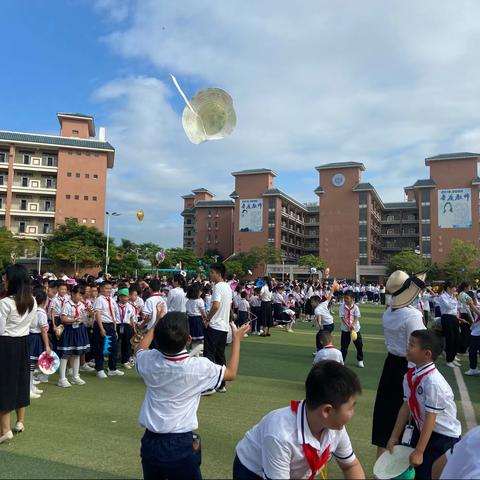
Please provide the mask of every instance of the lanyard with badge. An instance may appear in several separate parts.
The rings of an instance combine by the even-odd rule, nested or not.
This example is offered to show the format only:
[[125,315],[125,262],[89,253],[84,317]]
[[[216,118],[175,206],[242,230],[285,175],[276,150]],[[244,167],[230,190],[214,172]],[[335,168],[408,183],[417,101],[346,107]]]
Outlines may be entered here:
[[126,305],[127,304],[118,304],[118,307],[120,311],[120,316],[121,322],[119,328],[119,332],[120,334],[124,334],[124,322],[127,310]]

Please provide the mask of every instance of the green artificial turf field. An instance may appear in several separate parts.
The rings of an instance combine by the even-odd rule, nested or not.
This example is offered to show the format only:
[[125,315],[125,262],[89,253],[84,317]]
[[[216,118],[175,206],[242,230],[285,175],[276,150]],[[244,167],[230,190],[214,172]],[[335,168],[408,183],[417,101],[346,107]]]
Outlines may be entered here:
[[[142,381],[132,369],[126,376],[100,380],[91,374],[82,374],[88,384],[64,389],[55,386],[57,375],[53,377],[49,384],[40,386],[44,391],[42,398],[34,401],[27,411],[25,432],[17,436],[9,444],[0,446],[0,478],[140,478],[139,445],[143,430],[136,424],[144,389]],[[199,413],[199,431],[202,437],[202,471],[205,478],[230,478],[235,446],[245,432],[270,410],[288,405],[290,400],[303,398],[303,384],[312,362],[316,330],[307,323],[299,323],[294,334],[275,328],[271,338],[251,337],[242,342],[241,365],[238,380],[229,384],[227,393],[202,398]],[[377,387],[385,355],[381,324],[382,306],[361,305],[366,369],[356,369],[355,349],[352,343],[346,364],[358,372],[364,391],[358,402],[355,416],[347,428],[357,455],[363,464],[367,476],[371,476],[376,449],[370,444],[372,410]],[[480,378],[465,378],[478,417],[480,413]],[[450,381],[458,401],[458,393],[453,372],[444,370],[442,360],[437,363]],[[338,478],[338,468],[330,464],[329,478]],[[339,323],[337,318],[336,323],[335,345],[339,346]],[[463,412],[459,408],[459,417],[463,420]],[[469,367],[465,360],[463,370]]]

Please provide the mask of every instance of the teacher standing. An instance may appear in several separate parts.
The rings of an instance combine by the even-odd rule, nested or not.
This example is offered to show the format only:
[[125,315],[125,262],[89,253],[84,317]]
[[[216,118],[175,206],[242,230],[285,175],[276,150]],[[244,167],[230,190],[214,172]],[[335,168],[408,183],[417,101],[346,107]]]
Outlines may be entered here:
[[413,331],[425,329],[422,313],[411,305],[425,285],[426,273],[418,273],[410,276],[402,271],[396,271],[388,278],[386,289],[391,295],[391,306],[386,309],[382,321],[384,332],[385,343],[388,353],[378,387],[374,410],[372,437],[372,444],[378,447],[378,456],[384,451],[395,424],[398,412],[403,402],[403,379],[408,369],[408,363],[406,359],[406,351],[410,335]]
[[30,376],[28,343],[29,327],[36,314],[37,304],[32,294],[30,280],[27,269],[20,265],[12,265],[7,268],[6,275],[7,296],[0,301],[0,420],[1,424],[0,443],[7,442],[13,438],[13,433],[10,426],[10,412],[17,409],[17,431],[23,431],[23,420],[25,408],[30,404]]

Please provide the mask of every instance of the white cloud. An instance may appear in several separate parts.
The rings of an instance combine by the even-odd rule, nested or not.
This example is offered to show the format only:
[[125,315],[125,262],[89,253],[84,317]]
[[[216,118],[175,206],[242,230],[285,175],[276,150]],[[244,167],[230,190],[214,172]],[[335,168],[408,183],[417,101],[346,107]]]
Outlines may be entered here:
[[[234,187],[230,171],[252,167],[271,167],[279,173],[283,188],[305,200],[314,199],[310,182],[303,179],[311,175],[316,184],[315,165],[333,161],[362,160],[368,169],[363,178],[373,183],[386,201],[403,199],[403,187],[428,174],[423,158],[442,152],[479,149],[478,108],[474,100],[480,96],[480,67],[476,60],[479,37],[480,4],[472,0],[438,4],[435,0],[396,0],[292,2],[282,1],[245,2],[136,0],[129,3],[127,18],[103,39],[121,57],[155,69],[156,75],[114,79],[95,94],[98,101],[110,102],[109,137],[117,149],[117,163],[111,175],[109,200],[115,204],[122,201],[148,205],[148,216],[173,225],[166,231],[145,222],[137,236],[173,244],[181,242],[180,195],[202,185],[224,198]],[[206,85],[223,87],[233,96],[238,118],[238,127],[230,139],[197,146],[189,145],[181,129],[178,96],[166,76],[171,70],[191,94]],[[113,0],[100,2],[108,6]]]

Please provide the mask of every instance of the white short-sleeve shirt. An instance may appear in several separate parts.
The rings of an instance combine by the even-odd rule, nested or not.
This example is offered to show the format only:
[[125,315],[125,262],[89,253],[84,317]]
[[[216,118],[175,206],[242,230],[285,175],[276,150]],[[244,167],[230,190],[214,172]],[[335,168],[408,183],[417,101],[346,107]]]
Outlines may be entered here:
[[54,315],[59,316],[61,315],[61,312],[65,303],[70,300],[70,296],[67,294],[62,297],[57,294],[53,299],[52,305],[51,307],[54,312]]
[[457,316],[459,305],[457,300],[446,292],[443,292],[438,298],[438,305],[443,316],[444,315],[452,315]]
[[[436,421],[433,431],[446,436],[456,438],[460,437],[461,433],[461,425],[457,418],[457,410],[452,389],[438,369],[435,369],[422,378],[416,390],[416,395],[419,407],[420,421],[419,429],[421,430],[425,419],[426,412],[437,414]],[[415,377],[424,373],[435,366],[431,363],[415,370],[412,381],[415,381]],[[403,381],[404,400],[408,401],[410,393],[406,374]]]
[[201,310],[205,310],[205,304],[203,299],[199,298],[195,299],[188,299],[186,303],[186,312],[188,316],[201,316]]
[[118,319],[120,324],[131,324],[131,322],[136,322],[136,311],[134,306],[130,302],[124,303],[126,304],[117,303],[116,307],[118,314]]
[[480,478],[480,458],[478,454],[480,442],[480,427],[477,426],[471,430],[453,447],[453,451],[446,451],[447,463],[439,479],[446,480],[469,479],[476,479]]
[[150,296],[145,302],[143,312],[143,314],[151,317],[147,325],[147,329],[151,329],[155,323],[156,319],[157,311],[157,303],[164,303],[165,314],[168,310],[167,304],[164,298],[159,294],[155,293]]
[[187,300],[185,291],[181,287],[177,287],[170,290],[167,297],[167,305],[168,311],[186,312],[186,302]]
[[102,323],[118,323],[118,311],[116,307],[116,304],[112,297],[107,297],[110,299],[110,303],[104,295],[99,295],[95,300],[93,307],[96,312],[100,312],[101,318]]
[[41,333],[43,329],[43,331],[48,331],[49,326],[48,324],[48,320],[46,312],[43,308],[38,307],[37,312],[30,326],[30,334],[36,333],[34,334]]
[[[355,303],[351,308],[350,315],[350,321],[351,321],[355,331],[356,332],[360,331],[360,324],[359,319],[361,316],[359,307]],[[348,308],[345,304],[341,304],[339,308],[339,315],[342,320],[341,326],[341,330],[346,332],[350,331],[345,324],[343,320],[345,320],[348,324]]]
[[393,310],[390,307],[385,310],[382,321],[384,332],[385,344],[389,353],[401,357],[405,357],[407,346],[411,333],[416,330],[422,330],[426,328],[423,322],[423,317],[420,311],[410,305],[406,307]]
[[336,348],[332,345],[328,345],[323,348],[317,352],[314,358],[313,365],[321,361],[328,360],[332,360],[342,364],[344,364],[342,355],[341,351]]
[[230,314],[232,301],[232,291],[229,285],[225,282],[219,282],[214,285],[211,302],[220,302],[220,307],[209,322],[209,327],[215,330],[227,332],[229,331]]
[[314,309],[314,315],[317,317],[321,316],[321,325],[330,325],[334,323],[334,320],[328,308],[329,301],[325,301],[321,303]]
[[84,323],[86,316],[88,319],[88,314],[87,309],[84,303],[80,302],[76,304],[71,300],[67,300],[69,301],[65,302],[61,311],[61,315],[65,315],[69,320],[75,320],[76,322],[80,322]]
[[14,297],[7,297],[0,300],[0,336],[20,337],[29,335],[30,324],[35,320],[37,309],[37,304],[35,298],[33,300],[33,309],[24,313],[23,315],[20,315],[17,309]]
[[139,424],[152,432],[159,433],[185,433],[198,429],[197,412],[202,392],[217,388],[221,385],[226,367],[218,365],[203,357],[190,357],[186,350],[174,355],[166,355],[157,350],[139,350],[136,355],[136,367],[138,372],[143,379],[147,388],[139,417]]
[[[356,458],[346,429],[336,430],[325,429],[322,434],[321,439],[317,440],[310,431],[306,417],[304,402],[300,403],[297,414],[288,407],[274,410],[261,419],[259,423],[249,430],[237,445],[236,452],[242,464],[248,469],[263,478],[280,479],[298,479],[309,478],[311,471],[304,454],[303,447],[303,436],[306,442],[318,450],[319,457],[329,446],[331,454],[341,463],[351,464]],[[303,431],[302,428],[302,416],[303,418]]]

